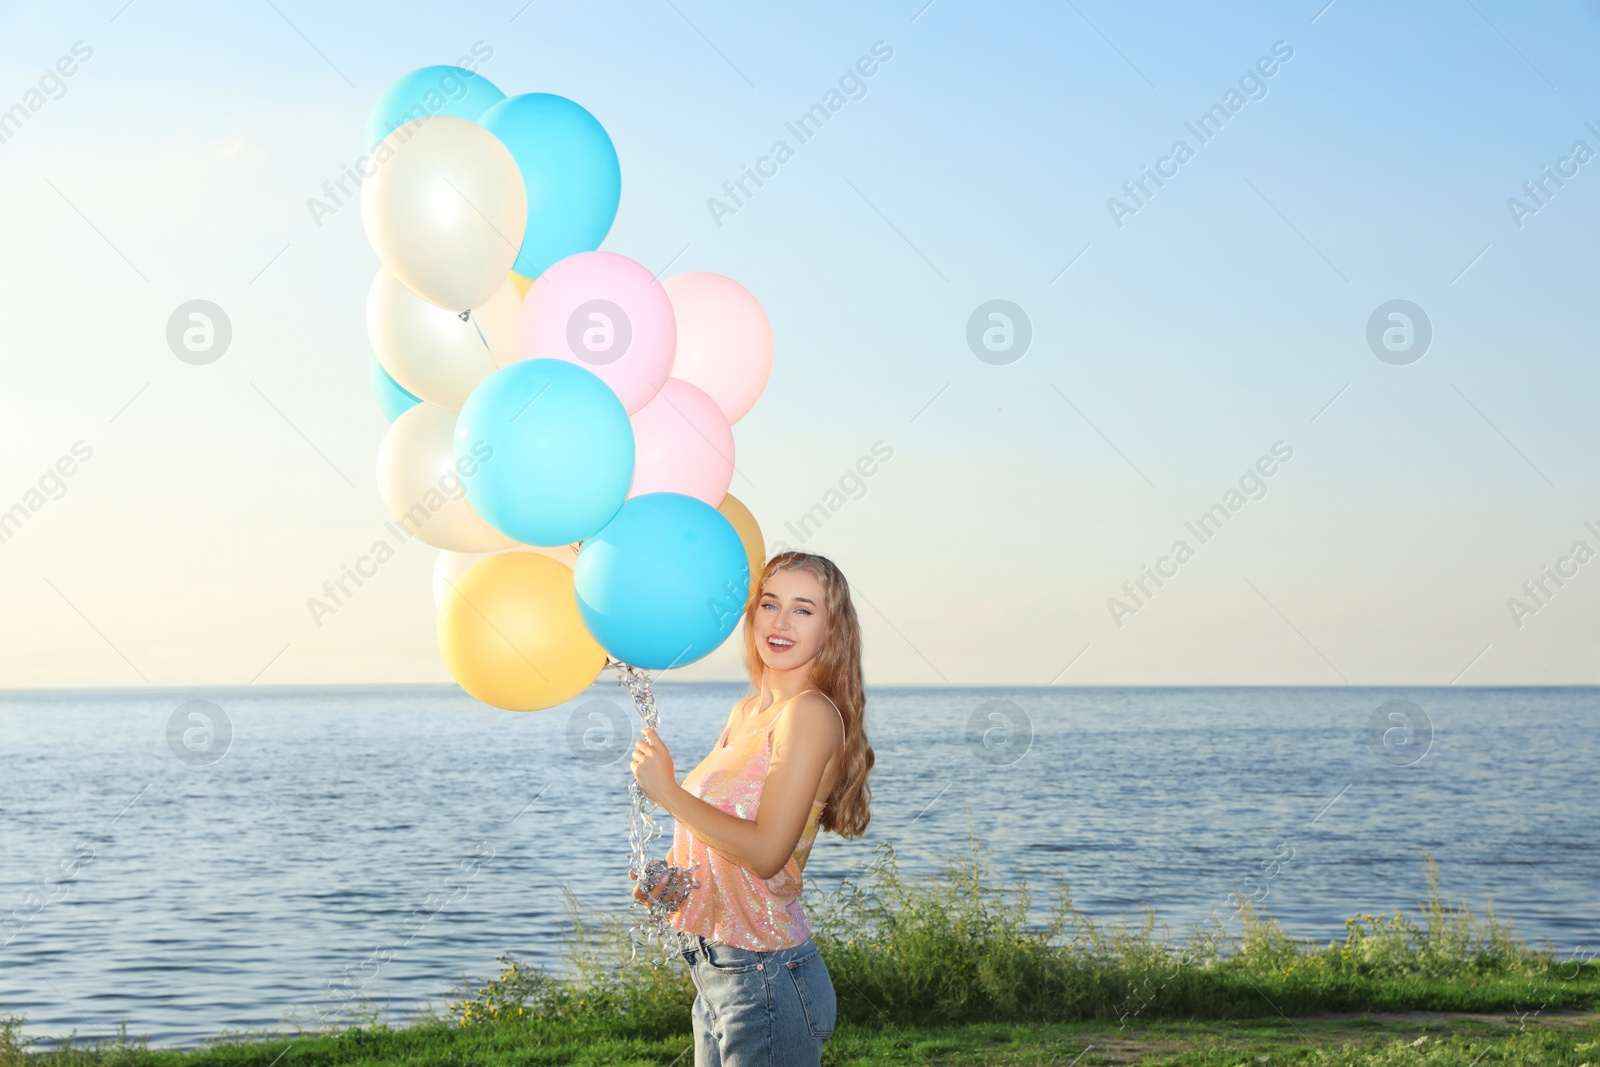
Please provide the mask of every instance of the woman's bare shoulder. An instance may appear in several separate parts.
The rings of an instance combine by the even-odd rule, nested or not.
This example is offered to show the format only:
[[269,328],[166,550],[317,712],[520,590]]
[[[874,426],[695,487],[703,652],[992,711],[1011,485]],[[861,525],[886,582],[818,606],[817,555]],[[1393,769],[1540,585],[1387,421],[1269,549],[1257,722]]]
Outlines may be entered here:
[[[783,717],[806,724],[803,729],[817,731],[833,738],[843,733],[843,718],[833,701],[820,691],[815,689],[802,692],[792,699],[791,706],[794,713]],[[784,728],[780,721],[779,728]]]

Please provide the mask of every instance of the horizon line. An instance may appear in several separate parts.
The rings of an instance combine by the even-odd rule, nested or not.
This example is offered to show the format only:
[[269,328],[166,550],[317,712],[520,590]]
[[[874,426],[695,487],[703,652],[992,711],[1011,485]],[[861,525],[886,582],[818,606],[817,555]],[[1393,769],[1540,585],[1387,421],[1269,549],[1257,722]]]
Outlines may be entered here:
[[[1369,684],[1229,683],[1053,684],[975,683],[958,685],[946,683],[889,683],[864,685],[865,690],[1137,690],[1231,689],[1330,690],[1519,690],[1600,689],[1600,683],[1548,683],[1470,684]],[[309,682],[301,683],[271,683],[191,684],[120,686],[49,686],[22,688],[0,688],[0,697],[57,696],[72,694],[126,694],[192,691],[391,689],[428,689],[453,690],[464,696],[471,696],[455,682]],[[654,679],[651,686],[749,686],[747,679]],[[563,703],[580,698],[581,692]],[[584,690],[604,683],[596,681]]]

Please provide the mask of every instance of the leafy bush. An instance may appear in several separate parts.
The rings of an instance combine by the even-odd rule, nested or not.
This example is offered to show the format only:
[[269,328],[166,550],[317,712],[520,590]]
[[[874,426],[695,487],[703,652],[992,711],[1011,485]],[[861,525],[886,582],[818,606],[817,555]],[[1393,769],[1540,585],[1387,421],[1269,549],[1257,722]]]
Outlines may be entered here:
[[[1492,913],[1480,921],[1465,904],[1448,905],[1441,899],[1437,863],[1425,856],[1430,895],[1417,916],[1362,915],[1347,921],[1347,938],[1323,946],[1293,938],[1246,899],[1236,900],[1237,934],[1215,918],[1176,941],[1147,906],[1138,920],[1099,924],[1075,908],[1066,879],[1056,878],[1046,923],[1029,926],[1031,895],[1025,880],[1011,886],[992,872],[986,847],[971,833],[968,847],[931,878],[904,876],[891,843],[878,844],[863,873],[808,901],[813,930],[839,996],[841,1021],[865,1025],[1116,1019],[1124,1026],[1160,1018],[1236,1018],[1298,1012],[1430,1009],[1473,1011],[1593,1002],[1599,982],[1594,965],[1560,964],[1553,952],[1532,949]],[[457,1024],[533,1018],[572,1022],[591,1016],[624,1017],[638,1034],[670,1032],[684,1020],[694,990],[680,966],[659,970],[628,964],[627,917],[609,916],[587,925],[567,894],[575,935],[568,944],[574,979],[559,979],[502,956],[506,972],[450,1007]]]

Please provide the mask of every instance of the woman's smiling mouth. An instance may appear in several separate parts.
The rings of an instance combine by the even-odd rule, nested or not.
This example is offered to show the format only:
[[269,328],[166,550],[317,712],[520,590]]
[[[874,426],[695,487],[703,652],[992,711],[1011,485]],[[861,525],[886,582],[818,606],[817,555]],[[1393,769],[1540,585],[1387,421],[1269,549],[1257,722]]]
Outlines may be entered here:
[[777,652],[784,652],[794,647],[796,643],[792,640],[774,635],[769,635],[766,642],[770,650]]

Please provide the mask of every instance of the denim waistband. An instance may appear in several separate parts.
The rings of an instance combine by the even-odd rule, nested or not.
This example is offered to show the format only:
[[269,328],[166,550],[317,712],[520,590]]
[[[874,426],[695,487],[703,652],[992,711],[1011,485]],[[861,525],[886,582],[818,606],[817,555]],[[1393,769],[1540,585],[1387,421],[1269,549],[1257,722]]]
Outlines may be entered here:
[[704,952],[707,945],[714,945],[719,949],[718,956],[735,958],[746,957],[756,960],[770,959],[776,957],[780,959],[799,954],[813,944],[812,938],[808,937],[795,945],[779,949],[765,950],[749,949],[720,942],[696,933],[678,930],[676,934],[680,951],[687,952],[697,950]]

